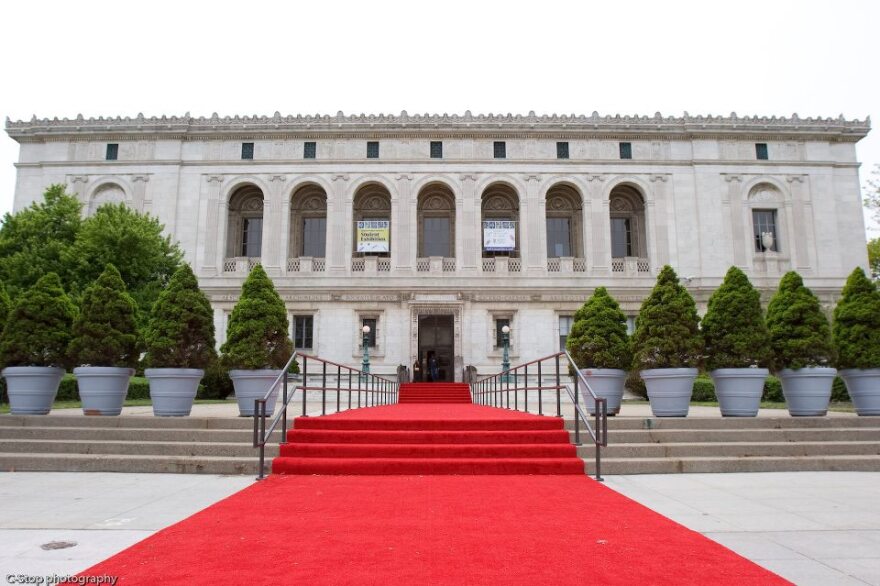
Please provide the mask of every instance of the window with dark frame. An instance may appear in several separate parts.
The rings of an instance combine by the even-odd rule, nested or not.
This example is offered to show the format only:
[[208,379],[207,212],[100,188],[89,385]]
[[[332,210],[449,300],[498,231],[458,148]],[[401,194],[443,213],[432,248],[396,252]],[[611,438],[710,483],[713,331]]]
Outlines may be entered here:
[[561,352],[566,349],[567,338],[571,330],[574,320],[573,316],[559,316],[559,351]]
[[768,151],[768,147],[766,143],[755,143],[756,155],[757,160],[769,160]]
[[557,159],[569,159],[569,142],[557,142],[556,145],[557,155]]
[[[496,332],[496,347],[500,349],[504,347],[504,335],[502,331],[503,327],[506,326],[510,327],[510,318],[498,318],[495,320]],[[511,348],[512,346],[510,335],[508,333],[508,347]]]
[[326,217],[305,217],[303,220],[303,257],[324,258],[326,253]]
[[303,159],[316,159],[316,142],[304,142],[303,149]]
[[622,218],[612,217],[611,222],[612,258],[621,258],[633,256],[632,233],[632,224],[630,218]]
[[105,160],[118,160],[118,144],[114,143],[106,144],[106,151]]
[[258,217],[252,218],[244,218],[242,225],[242,233],[241,256],[252,258],[261,256],[261,246],[262,236],[263,218]]
[[[755,241],[755,250],[758,252],[779,252],[779,246],[777,228],[777,214],[776,210],[756,210],[752,211],[753,217],[753,225]],[[764,234],[770,234],[770,238],[771,242],[769,247],[764,244]]]
[[443,159],[443,143],[440,141],[430,141],[430,158],[437,159]]
[[379,141],[371,141],[367,143],[367,158],[374,159],[379,159]]
[[313,349],[313,315],[296,315],[293,320],[294,324],[294,345],[296,349]]
[[494,159],[506,159],[506,142],[502,141],[495,141],[493,145]]
[[254,143],[249,142],[247,143],[242,143],[241,150],[241,160],[254,160]]
[[[362,321],[362,327],[367,325],[370,329],[370,331],[367,335],[368,347],[371,348],[376,348],[377,332],[377,324],[378,320],[375,318],[363,318]],[[361,330],[361,336],[363,340],[363,333]]]
[[620,159],[632,159],[632,144],[629,142],[619,142],[619,153]]
[[547,258],[572,257],[570,217],[548,217],[546,220],[547,242]]

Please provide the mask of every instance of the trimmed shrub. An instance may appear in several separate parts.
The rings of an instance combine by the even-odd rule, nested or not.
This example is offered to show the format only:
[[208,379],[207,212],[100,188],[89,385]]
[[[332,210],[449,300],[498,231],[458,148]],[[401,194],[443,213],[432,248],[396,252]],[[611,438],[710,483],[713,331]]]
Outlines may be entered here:
[[215,363],[207,369],[198,390],[196,399],[206,399],[221,400],[225,399],[233,393],[233,384],[226,370],[220,367],[219,363]]
[[791,271],[784,275],[780,282],[778,290],[770,302],[767,313],[767,325],[770,332],[772,349],[774,353],[773,366],[776,371],[784,368],[795,369],[810,367],[828,366],[835,362],[828,321],[821,309],[818,299],[803,283],[802,279],[798,273]]
[[837,367],[841,369],[859,369],[880,368],[880,294],[875,283],[866,276],[862,268],[858,267],[850,275],[842,292],[842,296],[834,311],[833,339],[837,354]]
[[630,341],[627,333],[626,318],[616,301],[608,293],[604,287],[599,287],[575,315],[575,320],[565,345],[579,368],[602,368],[627,370],[632,363],[632,353]]
[[716,402],[717,398],[715,392],[714,384],[711,378],[705,374],[701,374],[695,379],[693,384],[691,401],[698,402]]
[[188,368],[205,369],[216,360],[213,314],[209,300],[199,288],[197,280],[188,264],[183,263],[172,276],[168,285],[161,293],[153,308],[152,315],[145,333],[146,356],[144,365],[149,368]]
[[77,313],[76,308],[64,291],[59,276],[54,273],[49,273],[38,280],[33,286],[20,296],[7,320],[0,345],[0,362],[5,366],[67,366],[67,350],[71,337],[70,330]]
[[639,370],[632,369],[628,371],[625,381],[625,388],[634,394],[644,399],[648,399],[646,384],[639,374]]
[[691,368],[699,366],[703,350],[703,339],[699,327],[699,319],[693,298],[680,283],[674,270],[668,265],[661,270],[654,288],[641,307],[633,339],[634,356],[633,369],[638,370],[658,368]]
[[221,363],[225,369],[278,369],[284,367],[293,351],[292,343],[288,335],[289,323],[285,306],[263,268],[258,264],[252,271],[243,285],[241,297],[234,307],[228,323],[227,339],[221,348]]
[[722,368],[768,367],[772,359],[772,349],[770,345],[770,336],[764,319],[760,301],[760,294],[752,285],[745,274],[738,267],[730,267],[722,284],[711,296],[708,303],[708,309],[702,321],[702,332],[705,340],[706,360],[706,368],[710,371]]
[[76,365],[135,368],[139,357],[139,344],[135,319],[137,309],[134,300],[127,294],[125,285],[118,271],[112,264],[108,264],[103,273],[84,293],[81,311],[73,326],[73,338],[70,343],[69,350],[70,360]]
[[764,387],[761,401],[768,402],[785,403],[785,400],[780,380],[776,377],[771,375],[765,381]]
[[851,402],[851,400],[845,382],[841,377],[837,376],[834,380],[832,386],[832,391],[830,399],[831,402]]
[[[72,374],[66,374],[62,379],[55,401],[80,401],[76,377]],[[136,399],[149,399],[149,385],[147,379],[135,376],[130,379],[129,389],[126,398],[127,400]]]

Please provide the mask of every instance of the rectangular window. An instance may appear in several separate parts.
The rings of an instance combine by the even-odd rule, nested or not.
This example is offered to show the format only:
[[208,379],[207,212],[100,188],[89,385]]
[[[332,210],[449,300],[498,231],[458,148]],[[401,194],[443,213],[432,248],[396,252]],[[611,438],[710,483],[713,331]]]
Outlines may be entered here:
[[303,219],[303,256],[318,258],[324,258],[326,247],[326,217],[308,217]]
[[757,160],[768,160],[768,147],[766,143],[755,143],[756,155]]
[[634,334],[636,327],[637,316],[627,316],[626,318],[627,334],[630,336]]
[[[378,320],[375,318],[364,318],[362,321],[362,327],[367,325],[370,329],[369,335],[367,333],[368,345],[369,348],[376,348],[377,330],[377,324]],[[363,340],[363,331],[361,331],[361,347]]]
[[619,142],[619,151],[620,159],[632,159],[632,144],[629,142]]
[[294,345],[296,349],[313,349],[313,316],[309,315],[298,315],[293,317],[294,337]]
[[303,159],[316,159],[316,142],[304,142],[303,149]]
[[241,148],[241,160],[250,160],[254,159],[254,143],[242,143]]
[[119,145],[115,143],[111,143],[106,145],[106,153],[105,160],[118,160],[118,147]]
[[[504,347],[504,335],[502,330],[504,326],[510,327],[510,318],[501,318],[495,320],[496,332],[496,347],[500,349]],[[510,343],[510,334],[509,332],[508,337],[509,348],[513,346]]]
[[548,258],[568,257],[572,256],[571,245],[571,241],[570,218],[566,217],[562,218],[547,217],[546,221],[547,237],[547,254]]
[[494,156],[495,159],[506,159],[506,143],[502,141],[496,141],[493,146]]
[[776,210],[753,210],[753,223],[756,252],[763,252],[769,251],[778,252],[779,250],[777,230],[777,214]]
[[557,155],[557,159],[569,159],[569,142],[557,142],[556,145]]
[[261,257],[261,252],[262,230],[263,218],[244,218],[243,222],[242,239],[241,256],[248,257]]
[[375,141],[367,142],[367,158],[375,159],[379,159],[379,142]]
[[443,159],[443,143],[440,141],[430,141],[430,158],[439,159]]
[[567,338],[571,330],[573,323],[573,316],[559,316],[559,351],[565,351]]
[[630,218],[611,218],[612,257],[613,258],[633,257],[632,243],[631,222]]
[[441,257],[450,257],[450,219],[446,217],[425,217],[423,220],[423,256],[428,257],[434,256]]

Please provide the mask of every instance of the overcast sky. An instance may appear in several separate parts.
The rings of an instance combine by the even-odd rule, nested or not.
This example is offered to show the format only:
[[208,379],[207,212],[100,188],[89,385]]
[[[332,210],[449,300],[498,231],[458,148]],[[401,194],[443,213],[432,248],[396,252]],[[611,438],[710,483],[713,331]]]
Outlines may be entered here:
[[[0,115],[11,118],[137,115],[206,115],[323,113],[436,113],[589,113],[654,115],[709,114],[828,116],[880,120],[880,83],[877,72],[880,2],[868,0],[695,2],[619,1],[597,2],[410,2],[213,2],[51,2],[31,0],[0,4],[0,76]],[[4,133],[0,139],[0,213],[11,210],[19,146]],[[880,133],[876,129],[858,145],[863,183],[880,159]]]

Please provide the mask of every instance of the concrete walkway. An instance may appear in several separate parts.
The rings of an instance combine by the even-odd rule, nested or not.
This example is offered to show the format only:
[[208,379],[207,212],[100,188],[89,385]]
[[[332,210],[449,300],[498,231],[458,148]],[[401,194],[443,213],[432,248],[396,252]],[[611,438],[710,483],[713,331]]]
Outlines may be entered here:
[[[606,477],[608,486],[697,531],[798,584],[880,584],[880,473],[803,472],[787,473],[645,475]],[[0,473],[0,568],[3,574],[40,576],[71,574],[82,570],[168,526],[253,483],[250,477],[193,475],[82,473]],[[69,548],[53,549],[51,543],[74,543]]]

